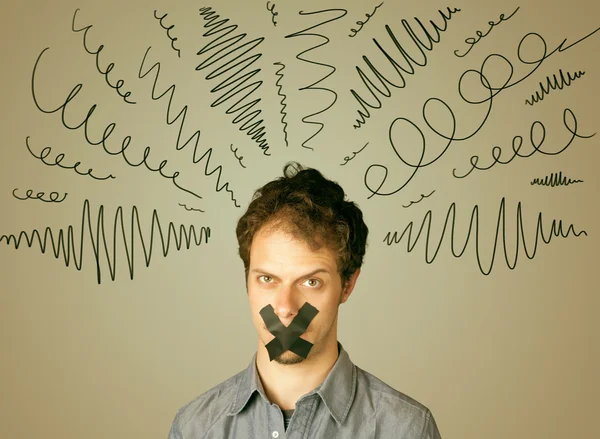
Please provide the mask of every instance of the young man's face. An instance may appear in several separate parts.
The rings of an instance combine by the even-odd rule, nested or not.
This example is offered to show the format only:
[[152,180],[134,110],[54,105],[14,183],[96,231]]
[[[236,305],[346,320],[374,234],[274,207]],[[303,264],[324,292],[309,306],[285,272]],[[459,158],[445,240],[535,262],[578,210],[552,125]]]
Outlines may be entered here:
[[[254,237],[251,247],[247,286],[253,322],[257,330],[260,342],[260,349],[274,338],[267,328],[259,312],[269,304],[284,326],[288,326],[303,305],[307,302],[319,311],[301,337],[313,345],[307,358],[313,358],[326,347],[337,341],[337,324],[338,306],[347,300],[352,290],[356,276],[349,282],[347,288],[342,289],[342,282],[337,267],[337,260],[335,254],[325,246],[315,251],[305,243],[278,229],[266,229],[262,228]],[[293,364],[303,361],[302,357],[288,350],[274,360],[281,364]]]

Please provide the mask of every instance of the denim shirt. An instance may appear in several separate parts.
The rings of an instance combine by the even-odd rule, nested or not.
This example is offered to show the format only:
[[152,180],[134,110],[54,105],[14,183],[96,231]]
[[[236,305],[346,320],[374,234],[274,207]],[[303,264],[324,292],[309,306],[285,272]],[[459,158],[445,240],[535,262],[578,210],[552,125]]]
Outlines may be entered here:
[[256,369],[256,353],[246,369],[203,394],[180,409],[177,413],[169,434],[169,439],[226,439],[285,438],[292,439],[337,438],[360,439],[373,438],[388,439],[441,439],[434,419],[429,409],[406,395],[390,387],[372,375],[355,366],[339,343],[339,356],[331,371],[321,385],[298,400],[288,428],[284,429],[283,415],[279,407],[267,399]]

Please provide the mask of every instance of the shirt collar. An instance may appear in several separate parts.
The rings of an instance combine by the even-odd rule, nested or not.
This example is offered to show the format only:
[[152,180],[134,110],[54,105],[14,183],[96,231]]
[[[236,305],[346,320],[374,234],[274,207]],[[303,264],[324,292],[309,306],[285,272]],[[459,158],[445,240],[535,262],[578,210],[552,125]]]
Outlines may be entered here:
[[[306,395],[318,394],[321,398],[332,416],[338,424],[342,424],[347,416],[355,395],[357,383],[356,367],[351,361],[348,354],[338,341],[338,349],[339,353],[337,361],[321,385]],[[256,353],[246,370],[240,376],[238,383],[236,395],[228,415],[236,415],[247,405],[253,394],[257,391],[268,403],[256,366]]]

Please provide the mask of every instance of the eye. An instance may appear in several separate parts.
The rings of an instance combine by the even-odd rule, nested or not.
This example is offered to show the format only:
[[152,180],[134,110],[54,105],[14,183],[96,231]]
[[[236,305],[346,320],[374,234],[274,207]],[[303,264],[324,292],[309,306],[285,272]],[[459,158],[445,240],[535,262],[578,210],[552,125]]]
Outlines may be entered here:
[[312,278],[304,281],[303,284],[304,285],[311,288],[315,288],[321,285],[321,281],[317,279]]
[[269,283],[273,282],[273,278],[267,275],[261,275],[258,277],[258,281],[261,283]]

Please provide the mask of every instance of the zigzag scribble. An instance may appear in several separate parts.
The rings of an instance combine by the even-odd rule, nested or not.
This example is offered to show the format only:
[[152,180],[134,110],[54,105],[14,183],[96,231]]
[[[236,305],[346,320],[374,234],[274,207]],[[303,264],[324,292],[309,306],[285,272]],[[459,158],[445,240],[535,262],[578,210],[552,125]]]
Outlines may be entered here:
[[302,143],[302,147],[313,150],[315,149],[306,145],[323,130],[324,126],[322,122],[311,120],[314,116],[317,116],[329,110],[337,101],[338,96],[336,92],[328,88],[322,87],[317,87],[317,85],[324,81],[336,72],[336,68],[332,65],[314,61],[310,59],[301,57],[305,54],[328,44],[331,39],[321,34],[308,32],[325,24],[335,21],[344,17],[347,13],[347,9],[327,9],[309,12],[299,11],[299,15],[308,15],[321,14],[331,12],[338,13],[332,17],[302,30],[286,36],[285,38],[291,38],[303,36],[315,36],[324,40],[324,41],[305,50],[296,55],[296,59],[311,64],[325,67],[331,70],[326,75],[314,82],[306,86],[299,88],[299,91],[310,90],[319,90],[328,92],[333,95],[333,101],[326,107],[316,112],[303,117],[302,122],[308,124],[319,125],[319,129]]
[[280,62],[275,62],[274,64],[282,67],[278,70],[277,70],[276,74],[279,78],[277,80],[275,84],[278,88],[277,94],[281,97],[281,107],[280,114],[282,115],[281,120],[283,127],[284,137],[286,146],[289,146],[288,139],[288,135],[287,128],[288,124],[285,120],[287,113],[285,110],[287,106],[285,102],[287,95],[282,92],[282,87],[280,83],[284,76],[281,72],[285,69],[286,65]]
[[[134,271],[135,253],[141,246],[144,256],[146,267],[149,267],[155,245],[155,232],[160,235],[160,246],[163,256],[167,256],[172,247],[172,239],[178,252],[184,244],[186,249],[190,249],[193,242],[196,246],[208,243],[211,231],[209,227],[201,227],[198,233],[194,225],[186,226],[180,225],[178,231],[172,222],[168,222],[166,238],[156,209],[153,210],[150,236],[145,238],[136,205],[132,207],[130,227],[126,227],[121,205],[116,209],[112,223],[113,229],[112,234],[105,231],[104,206],[99,207],[94,231],[89,201],[86,199],[83,204],[81,223],[78,239],[74,236],[76,232],[73,225],[69,225],[66,230],[61,229],[57,232],[53,231],[50,227],[46,227],[43,233],[36,229],[29,233],[22,230],[17,236],[13,234],[0,236],[0,242],[9,245],[13,244],[15,249],[19,249],[23,240],[30,249],[36,243],[44,255],[49,247],[57,260],[62,256],[67,268],[70,264],[72,259],[77,270],[81,271],[83,264],[84,250],[85,244],[89,241],[92,247],[96,263],[97,281],[101,285],[102,277],[101,260],[105,260],[108,265],[110,278],[114,281],[116,277],[117,263],[117,245],[122,243],[126,255],[130,277],[134,279]],[[112,250],[107,244],[112,240]]]

